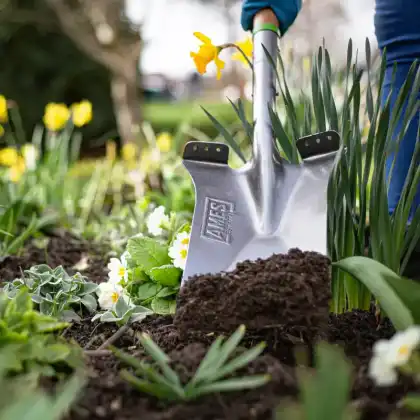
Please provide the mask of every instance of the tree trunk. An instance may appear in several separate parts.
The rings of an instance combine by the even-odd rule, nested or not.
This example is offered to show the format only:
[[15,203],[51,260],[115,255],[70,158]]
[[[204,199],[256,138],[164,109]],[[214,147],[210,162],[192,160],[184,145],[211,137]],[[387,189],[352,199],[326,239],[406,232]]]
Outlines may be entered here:
[[132,27],[121,16],[124,9],[125,0],[80,0],[76,2],[68,0],[45,0],[56,14],[64,33],[68,35],[80,49],[109,70],[111,78],[111,92],[118,129],[123,143],[131,142],[135,139],[140,127],[141,119],[141,99],[137,85],[138,75],[138,66],[142,43],[138,29]]
[[123,143],[132,142],[139,132],[141,120],[141,101],[138,92],[137,86],[134,82],[134,85],[118,74],[113,74],[111,81],[111,93],[113,101],[115,115],[119,132]]

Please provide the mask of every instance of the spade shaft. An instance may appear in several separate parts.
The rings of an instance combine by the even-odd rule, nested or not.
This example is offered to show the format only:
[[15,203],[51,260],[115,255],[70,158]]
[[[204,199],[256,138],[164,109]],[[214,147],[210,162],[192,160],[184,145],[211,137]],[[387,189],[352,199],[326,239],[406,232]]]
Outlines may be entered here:
[[273,106],[276,97],[275,72],[268,56],[277,57],[278,23],[271,10],[263,10],[256,16],[254,25],[253,80],[253,118],[255,122],[253,137],[253,151],[251,160],[237,170],[228,165],[229,147],[221,143],[192,141],[186,144],[182,162],[190,174],[194,185],[196,198],[187,260],[182,280],[183,285],[192,275],[230,271],[241,261],[269,257],[275,253],[286,253],[291,247],[326,253],[327,223],[327,189],[329,178],[340,144],[340,137],[335,131],[329,131],[307,136],[296,140],[296,147],[303,161],[297,165],[282,160],[276,149],[269,108]]

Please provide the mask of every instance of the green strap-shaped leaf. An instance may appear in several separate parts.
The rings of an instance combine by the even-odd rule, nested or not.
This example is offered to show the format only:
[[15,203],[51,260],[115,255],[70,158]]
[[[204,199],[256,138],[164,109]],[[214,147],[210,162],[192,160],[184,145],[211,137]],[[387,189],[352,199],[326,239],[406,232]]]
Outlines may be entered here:
[[246,163],[246,159],[241,150],[240,147],[234,138],[220,122],[203,107],[201,107],[206,114],[212,122],[219,132],[224,138],[228,144],[234,151],[243,162]]
[[349,363],[345,359],[341,351],[334,347],[325,343],[317,345],[316,354],[316,374],[302,376],[302,381],[301,396],[306,420],[337,419],[343,419],[348,403],[350,395],[350,375],[351,371]]
[[402,278],[386,266],[370,258],[359,256],[344,259],[332,264],[351,275],[357,280],[363,283],[377,299],[396,329],[403,330],[416,323],[420,322],[420,308],[418,304],[420,300],[420,285],[409,279]]

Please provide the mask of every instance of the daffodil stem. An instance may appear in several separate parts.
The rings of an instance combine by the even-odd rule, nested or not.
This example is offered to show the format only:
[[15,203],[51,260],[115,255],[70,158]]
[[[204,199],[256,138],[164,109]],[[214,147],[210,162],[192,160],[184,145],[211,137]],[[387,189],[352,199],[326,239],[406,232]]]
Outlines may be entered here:
[[247,62],[251,69],[252,70],[253,70],[253,66],[251,62],[247,56],[239,46],[233,43],[225,43],[227,44],[223,44],[220,46],[222,50],[226,48],[234,48],[238,50],[242,55]]

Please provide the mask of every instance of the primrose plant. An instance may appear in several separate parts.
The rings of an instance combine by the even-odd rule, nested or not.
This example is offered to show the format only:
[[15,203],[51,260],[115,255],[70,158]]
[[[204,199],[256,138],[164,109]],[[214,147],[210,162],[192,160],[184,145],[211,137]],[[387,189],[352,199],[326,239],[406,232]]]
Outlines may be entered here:
[[97,300],[95,294],[98,287],[95,283],[89,281],[79,273],[71,276],[60,266],[53,269],[45,264],[40,264],[32,267],[24,272],[24,276],[6,284],[4,290],[7,294],[9,298],[14,298],[20,289],[24,288],[28,289],[32,299],[38,306],[39,310],[42,314],[54,316],[66,321],[80,321],[80,314],[83,308],[92,313],[96,311],[97,307]]
[[174,212],[167,215],[164,206],[159,206],[152,211],[146,219],[147,230],[150,236],[139,234],[128,240],[126,251],[118,258],[111,258],[108,265],[109,273],[108,281],[100,284],[97,291],[99,304],[106,312],[97,314],[92,320],[111,321],[123,323],[142,320],[145,316],[154,313],[164,315],[175,313],[176,300],[188,251],[190,226],[188,222]]
[[[370,363],[368,372],[370,377],[377,386],[382,387],[391,387],[397,384],[399,374],[412,377],[416,384],[420,384],[420,325],[412,325],[406,329],[398,332],[388,340],[380,340],[376,342],[373,348],[373,355]],[[400,402],[401,406],[415,412],[420,413],[420,393],[414,393],[406,396]]]
[[83,357],[81,348],[75,344],[69,344],[59,333],[70,326],[70,324],[48,315],[43,314],[35,310],[34,303],[27,290],[23,289],[18,291],[12,300],[1,290],[0,295],[0,352],[11,348],[15,357],[14,362],[7,366],[7,374],[31,373],[36,379],[39,375],[54,376],[69,368],[75,370],[83,367]]

